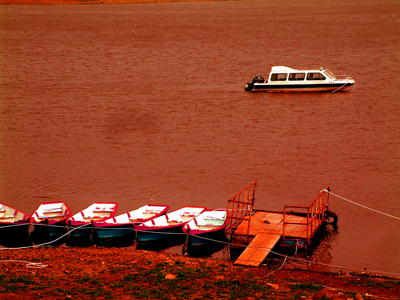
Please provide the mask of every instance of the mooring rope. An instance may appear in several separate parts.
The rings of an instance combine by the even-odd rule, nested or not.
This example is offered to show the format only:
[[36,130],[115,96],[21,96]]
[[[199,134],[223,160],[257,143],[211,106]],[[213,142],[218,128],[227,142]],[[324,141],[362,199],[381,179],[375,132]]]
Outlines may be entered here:
[[350,200],[336,194],[335,194],[328,190],[325,189],[320,192],[324,191],[333,195],[339,198],[364,208],[386,216],[400,220],[400,217],[398,217],[382,212],[372,208],[366,206]]
[[262,277],[264,278],[269,276],[276,272],[281,270],[285,264],[288,258],[288,256],[285,256],[285,259],[281,266],[277,269],[271,272],[264,276]]
[[43,264],[39,262],[38,263],[34,262],[25,261],[21,260],[0,260],[0,262],[19,262],[26,263],[26,267],[29,268],[43,268],[48,266],[47,264]]
[[331,92],[333,93],[339,90],[345,86],[348,82],[347,80],[344,84],[335,90]]

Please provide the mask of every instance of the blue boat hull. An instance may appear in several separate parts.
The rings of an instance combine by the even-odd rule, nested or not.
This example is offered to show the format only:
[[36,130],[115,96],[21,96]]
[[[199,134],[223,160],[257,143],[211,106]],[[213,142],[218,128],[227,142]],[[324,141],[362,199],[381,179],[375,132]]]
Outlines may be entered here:
[[136,230],[136,240],[139,244],[145,242],[152,242],[161,240],[165,239],[169,239],[174,236],[176,236],[177,233],[181,233],[183,236],[182,228],[183,224],[182,226],[170,227],[163,229],[165,228],[157,228],[153,230],[143,230],[145,231]]
[[7,247],[20,247],[28,245],[32,243],[29,240],[29,229],[30,225],[29,221],[27,222],[21,222],[15,223],[10,226],[12,224],[0,224],[0,245]]
[[84,247],[91,246],[93,242],[93,228],[92,224],[90,224],[85,227],[77,229],[80,226],[70,226],[70,232],[68,236],[67,245],[72,246],[80,246]]
[[128,224],[124,225],[105,227],[95,227],[94,232],[94,238],[93,242],[98,246],[113,247],[127,247],[131,246],[134,242],[135,236],[135,232],[132,224]]
[[[34,229],[30,236],[31,241],[36,245],[51,243],[48,245],[54,246],[62,244],[66,242],[67,238],[66,234],[68,233],[68,229],[65,221],[64,221],[49,225],[47,221],[39,223],[34,223]],[[63,237],[61,236],[66,235]]]
[[188,246],[191,247],[197,247],[205,245],[212,243],[216,243],[222,240],[226,240],[226,237],[223,230],[220,231],[206,232],[202,234],[193,235],[189,235],[188,238]]

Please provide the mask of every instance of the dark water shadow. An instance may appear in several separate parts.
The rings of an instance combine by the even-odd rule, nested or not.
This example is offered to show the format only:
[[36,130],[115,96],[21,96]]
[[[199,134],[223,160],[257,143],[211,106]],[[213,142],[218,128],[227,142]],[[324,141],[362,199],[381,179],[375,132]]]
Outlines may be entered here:
[[169,249],[176,246],[181,245],[186,242],[186,236],[182,235],[177,235],[175,236],[171,235],[170,237],[160,240],[146,242],[139,244],[136,245],[136,249],[146,250],[153,251],[161,251],[170,252]]

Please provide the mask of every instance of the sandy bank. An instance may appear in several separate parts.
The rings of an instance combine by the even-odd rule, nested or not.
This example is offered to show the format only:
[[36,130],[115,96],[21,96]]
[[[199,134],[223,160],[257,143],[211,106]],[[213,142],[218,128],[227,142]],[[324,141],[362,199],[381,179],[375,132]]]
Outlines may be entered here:
[[[235,266],[227,260],[207,258],[195,258],[179,255],[140,250],[111,248],[82,248],[60,247],[58,248],[40,248],[17,250],[0,250],[1,267],[0,272],[0,299],[164,299],[334,299],[379,299],[365,295],[373,295],[390,299],[397,299],[400,294],[400,280],[395,279],[359,276],[343,276],[339,274],[315,272],[297,269],[287,264],[277,272],[283,261],[270,260],[261,268],[246,268]],[[26,262],[34,262],[46,267],[34,268]]]

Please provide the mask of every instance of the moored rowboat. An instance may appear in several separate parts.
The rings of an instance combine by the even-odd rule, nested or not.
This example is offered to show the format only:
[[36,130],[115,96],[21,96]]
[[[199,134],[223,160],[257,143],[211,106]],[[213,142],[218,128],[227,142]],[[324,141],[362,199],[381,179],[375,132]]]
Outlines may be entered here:
[[167,205],[146,205],[139,208],[104,221],[99,221],[93,222],[94,229],[94,243],[100,246],[127,247],[132,245],[135,237],[134,224],[140,224],[151,220],[165,214],[170,207]]
[[30,216],[22,212],[3,203],[0,203],[0,244],[7,247],[13,247],[24,246],[28,244],[29,231],[30,221],[31,220]]
[[92,236],[94,227],[92,222],[105,221],[115,216],[117,210],[118,204],[114,202],[96,202],[91,205],[83,210],[77,213],[67,220],[68,225],[70,230],[68,238],[68,244],[75,246],[88,246],[92,244]]
[[226,209],[217,209],[215,210],[207,210],[203,212],[198,216],[192,220],[187,223],[183,228],[183,232],[187,234],[187,239],[184,248],[184,252],[188,253],[198,247],[204,245],[211,243],[216,240],[221,241],[225,236],[225,230],[227,219],[227,213]]
[[67,205],[63,202],[50,202],[48,203],[42,203],[34,212],[31,217],[31,222],[34,226],[34,229],[30,236],[33,243],[37,245],[38,244],[51,243],[53,245],[64,243],[67,237],[59,239],[68,232],[66,224],[66,220],[71,216],[71,212]]

